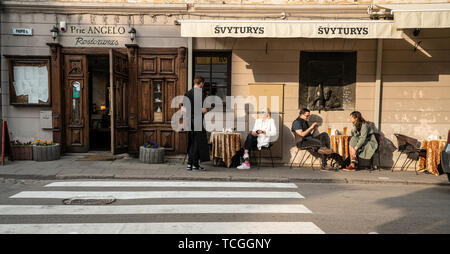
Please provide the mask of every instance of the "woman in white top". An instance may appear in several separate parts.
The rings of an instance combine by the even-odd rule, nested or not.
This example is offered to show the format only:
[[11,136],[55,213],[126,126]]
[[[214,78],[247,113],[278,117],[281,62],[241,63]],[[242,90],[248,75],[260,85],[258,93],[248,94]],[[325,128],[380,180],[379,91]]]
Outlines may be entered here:
[[258,118],[255,123],[251,133],[249,133],[245,141],[244,148],[244,155],[243,157],[245,161],[240,165],[236,168],[240,169],[250,169],[249,152],[256,149],[261,150],[261,147],[267,147],[271,141],[271,139],[277,135],[277,132],[274,120],[271,117],[269,109],[261,111],[261,118]]

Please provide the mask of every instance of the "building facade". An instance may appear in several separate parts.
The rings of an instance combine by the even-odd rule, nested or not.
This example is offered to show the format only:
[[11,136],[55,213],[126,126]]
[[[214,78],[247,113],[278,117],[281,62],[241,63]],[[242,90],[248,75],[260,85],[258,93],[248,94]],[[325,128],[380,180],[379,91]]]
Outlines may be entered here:
[[[150,139],[161,144],[174,154],[184,153],[186,146],[185,132],[174,132],[170,125],[171,116],[178,110],[168,104],[175,96],[184,94],[191,85],[192,75],[203,75],[206,79],[205,91],[210,95],[227,96],[278,95],[277,109],[273,110],[279,124],[279,137],[274,146],[276,163],[289,164],[297,151],[290,129],[301,107],[309,107],[320,125],[320,130],[352,128],[347,116],[356,109],[368,120],[374,123],[379,132],[385,137],[381,145],[381,166],[390,167],[397,156],[395,132],[422,140],[432,136],[445,139],[450,125],[450,30],[448,18],[450,11],[447,1],[264,1],[126,1],[4,1],[2,5],[1,46],[2,116],[8,123],[12,138],[25,140],[48,138],[64,144],[65,152],[83,152],[96,149],[135,153],[140,145]],[[243,121],[250,125],[252,114],[248,112],[233,114],[237,118],[225,123],[232,126]],[[54,40],[50,31],[54,26],[58,32]],[[29,80],[40,80],[40,86],[33,85]],[[427,14],[433,22],[427,22],[423,19]],[[131,41],[131,28],[137,32]],[[34,65],[34,73],[26,69]],[[45,69],[48,73],[46,84]]]

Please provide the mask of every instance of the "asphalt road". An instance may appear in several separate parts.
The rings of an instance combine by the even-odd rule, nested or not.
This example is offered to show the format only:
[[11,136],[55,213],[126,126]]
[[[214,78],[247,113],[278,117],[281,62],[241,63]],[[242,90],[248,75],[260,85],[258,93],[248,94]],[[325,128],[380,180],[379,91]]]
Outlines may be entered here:
[[[51,231],[54,225],[61,224],[59,229],[66,233],[156,233],[147,231],[150,227],[158,233],[200,233],[228,233],[293,233],[364,234],[372,233],[387,234],[414,234],[419,233],[450,234],[450,188],[446,186],[396,185],[379,184],[327,184],[297,183],[289,185],[285,183],[279,186],[226,186],[216,187],[219,182],[211,182],[201,187],[196,187],[200,182],[194,181],[181,185],[176,182],[165,182],[167,186],[146,185],[151,182],[138,181],[139,186],[58,186],[45,186],[52,183],[69,183],[73,181],[55,181],[9,180],[1,179],[0,184],[0,233],[45,233],[61,231]],[[109,198],[117,197],[119,191],[123,198],[106,205],[81,205],[81,207],[63,204],[64,194],[68,197],[81,196]],[[121,181],[123,185],[134,181]],[[51,198],[47,195],[58,195]],[[75,225],[79,227],[64,227]],[[91,224],[96,226],[90,229]],[[88,181],[77,180],[84,183]]]

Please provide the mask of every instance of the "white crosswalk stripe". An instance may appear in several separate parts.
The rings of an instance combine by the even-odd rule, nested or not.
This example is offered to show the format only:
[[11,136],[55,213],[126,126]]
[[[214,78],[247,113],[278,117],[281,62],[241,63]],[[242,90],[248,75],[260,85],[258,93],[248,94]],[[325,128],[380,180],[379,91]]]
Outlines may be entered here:
[[235,191],[160,191],[119,191],[115,192],[107,191],[24,191],[11,197],[12,198],[42,198],[65,199],[78,197],[79,198],[86,197],[93,198],[98,197],[100,198],[105,197],[119,199],[147,199],[152,198],[156,199],[167,198],[305,198],[297,192],[253,192],[249,191],[245,192]]
[[[255,214],[266,215],[282,214],[291,215],[312,214],[311,210],[301,204],[291,204],[297,200],[303,200],[304,196],[297,192],[297,185],[289,183],[215,182],[132,181],[69,181],[65,182],[54,182],[44,186],[49,191],[23,191],[9,197],[13,200],[25,199],[33,204],[23,205],[0,204],[0,216],[26,216],[28,223],[20,224],[0,224],[0,233],[10,234],[21,233],[43,233],[47,234],[62,233],[114,234],[118,233],[167,234],[302,234],[321,234],[325,233],[312,222],[286,221],[279,222],[270,217],[261,221],[244,221],[247,216],[231,217],[234,214]],[[103,205],[72,205],[36,204],[36,202],[49,202],[56,199],[98,199],[135,200],[140,199],[144,202],[158,202],[158,204],[128,204],[138,201],[129,201],[125,204]],[[152,216],[165,215],[199,214],[212,216],[209,221],[169,222],[151,222]],[[88,223],[65,223],[66,216],[82,216],[86,216],[102,215],[102,223],[94,222],[90,218]],[[120,221],[125,223],[116,223],[112,217],[121,215],[147,215],[144,222],[138,223],[134,221],[126,222],[128,217],[120,217]],[[42,216],[61,216],[58,222],[48,224],[48,220],[42,221]],[[207,203],[209,199],[217,199],[224,204],[196,204],[203,198]],[[90,191],[84,191],[83,188],[109,188],[108,190]],[[224,221],[220,218],[221,214],[229,216],[234,221]],[[176,204],[163,204],[170,199],[179,199]],[[153,188],[145,191],[140,190],[130,191],[130,188]],[[76,191],[68,191],[64,188],[82,188]],[[233,188],[249,188],[249,191],[234,190]],[[189,190],[176,190],[176,188],[189,188]],[[172,188],[169,190],[158,190],[158,188]],[[231,204],[235,200],[239,200],[239,204]],[[217,217],[221,222],[210,220]],[[252,202],[242,204],[247,199]],[[244,219],[236,222],[236,218]],[[277,187],[280,191],[273,191]],[[251,190],[252,187],[259,191]],[[224,188],[230,189],[224,192]],[[126,191],[121,189],[127,187]],[[271,190],[260,190],[262,188]]]
[[189,182],[183,181],[130,181],[68,181],[66,182],[56,182],[48,184],[44,187],[212,187],[217,188],[221,187],[250,188],[292,188],[296,189],[298,187],[292,183],[280,183],[258,182],[216,182],[194,181]]
[[202,204],[190,205],[183,204],[181,205],[125,205],[117,206],[115,205],[101,206],[66,205],[0,205],[0,215],[53,215],[76,214],[177,214],[190,213],[194,214],[201,213],[288,213],[312,213],[309,209],[302,205],[267,205],[263,204],[253,205],[252,204],[238,205],[223,204],[217,205]]
[[24,233],[31,234],[39,234],[44,232],[50,234],[78,233],[83,234],[133,234],[137,233],[144,234],[323,234],[324,232],[314,224],[310,222],[179,222],[175,223],[102,223],[80,224],[8,224],[0,225],[0,232],[10,234],[20,234]]

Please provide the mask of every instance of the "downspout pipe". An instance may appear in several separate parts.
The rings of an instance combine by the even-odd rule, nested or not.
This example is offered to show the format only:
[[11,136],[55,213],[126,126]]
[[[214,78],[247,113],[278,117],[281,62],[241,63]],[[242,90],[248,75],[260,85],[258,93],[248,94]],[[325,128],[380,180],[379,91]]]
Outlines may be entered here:
[[377,44],[377,51],[376,72],[375,93],[374,114],[374,122],[375,126],[379,133],[380,131],[381,133],[381,114],[382,88],[382,61],[383,43],[383,39],[378,39]]

